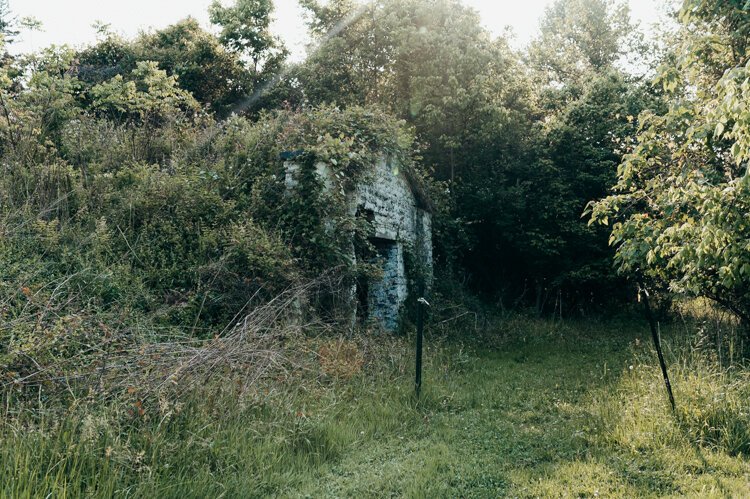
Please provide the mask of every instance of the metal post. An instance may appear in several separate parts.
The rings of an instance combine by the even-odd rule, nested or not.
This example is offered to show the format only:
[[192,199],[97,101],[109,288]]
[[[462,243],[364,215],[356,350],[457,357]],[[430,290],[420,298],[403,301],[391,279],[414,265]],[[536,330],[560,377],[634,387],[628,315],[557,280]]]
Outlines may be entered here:
[[423,296],[424,292],[424,285],[420,279],[419,288],[419,298],[417,301],[417,336],[416,341],[415,382],[415,389],[417,398],[419,398],[421,389],[422,379],[422,346],[423,342],[424,312],[424,307],[427,303]]
[[640,284],[640,293],[643,299],[646,316],[650,326],[652,337],[657,353],[662,373],[672,410],[674,412],[676,408],[675,400],[673,394],[665,360],[663,354],[659,335],[650,305],[648,292],[644,286]]

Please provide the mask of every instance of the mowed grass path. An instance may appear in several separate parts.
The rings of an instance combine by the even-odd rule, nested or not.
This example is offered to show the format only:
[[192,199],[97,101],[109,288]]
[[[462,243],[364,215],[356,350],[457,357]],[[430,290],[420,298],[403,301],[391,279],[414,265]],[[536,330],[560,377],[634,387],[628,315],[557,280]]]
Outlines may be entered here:
[[[638,327],[616,324],[593,324],[569,325],[561,329],[547,323],[543,336],[512,342],[494,350],[480,350],[466,355],[460,369],[440,371],[438,363],[425,373],[425,397],[419,410],[423,415],[422,421],[410,420],[394,429],[346,450],[335,463],[324,466],[298,488],[278,491],[283,495],[358,497],[408,496],[413,497],[634,497],[649,496],[750,497],[750,467],[743,457],[694,447],[675,424],[668,410],[658,370],[644,363],[652,358],[649,345],[638,338]],[[680,378],[676,372],[676,395],[680,397]]]

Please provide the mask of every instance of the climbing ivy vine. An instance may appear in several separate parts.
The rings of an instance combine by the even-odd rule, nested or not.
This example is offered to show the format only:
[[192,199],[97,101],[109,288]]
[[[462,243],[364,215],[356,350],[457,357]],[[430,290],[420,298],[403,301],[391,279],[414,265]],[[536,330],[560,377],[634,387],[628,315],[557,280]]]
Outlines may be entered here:
[[[352,267],[353,237],[356,244],[368,244],[369,222],[353,213],[347,203],[347,195],[358,181],[366,179],[383,156],[390,158],[395,169],[401,169],[428,186],[424,172],[418,165],[418,153],[412,131],[404,124],[376,108],[354,107],[342,110],[333,106],[301,111],[281,111],[266,115],[253,128],[261,131],[246,147],[253,152],[245,159],[246,164],[258,163],[268,165],[264,172],[253,177],[253,184],[249,188],[249,204],[264,223],[276,224],[288,240],[294,253],[313,275],[333,266]],[[324,178],[318,173],[319,168],[327,172]]]

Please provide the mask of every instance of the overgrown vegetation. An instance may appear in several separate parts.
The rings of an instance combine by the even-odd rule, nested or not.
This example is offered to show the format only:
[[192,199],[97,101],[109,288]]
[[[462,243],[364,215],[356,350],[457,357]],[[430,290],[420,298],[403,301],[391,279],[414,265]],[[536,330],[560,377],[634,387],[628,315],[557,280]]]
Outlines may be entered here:
[[[208,10],[215,34],[191,19],[126,40],[101,23],[96,44],[79,48],[56,46],[14,57],[5,50],[34,20],[18,21],[0,0],[0,341],[0,496],[416,496],[685,495],[746,496],[750,444],[747,358],[749,329],[748,162],[750,158],[748,42],[750,3],[685,0],[663,39],[646,42],[623,3],[612,0],[554,0],[542,20],[538,38],[523,50],[514,49],[506,36],[491,37],[476,12],[456,0],[301,0],[313,42],[305,62],[290,64],[287,50],[271,30],[271,0],[215,1]],[[379,276],[367,216],[351,212],[346,196],[381,160],[393,165],[432,214],[435,277],[430,298],[425,393],[415,400],[411,383],[414,292],[406,303],[400,336],[380,336],[351,319],[353,283]],[[669,414],[658,371],[635,306],[634,282],[655,293],[678,409]],[[403,252],[409,280],[417,282],[422,264],[408,247]]]
[[[209,339],[262,303],[329,271],[354,274],[347,249],[358,222],[346,209],[344,191],[357,176],[366,175],[377,154],[390,154],[418,175],[411,159],[412,138],[402,124],[373,109],[352,108],[345,112],[331,107],[302,112],[282,111],[266,115],[254,123],[238,117],[221,124],[185,125],[184,92],[174,88],[175,81],[149,64],[141,64],[132,86],[118,77],[93,89],[97,102],[115,102],[113,113],[126,115],[126,126],[83,110],[59,125],[60,144],[47,137],[43,164],[8,151],[3,186],[1,253],[3,278],[2,370],[8,382],[21,380],[58,358],[99,351],[100,342],[125,341],[130,344],[170,338]],[[294,175],[301,188],[289,195],[281,151],[303,149],[308,158]],[[331,164],[340,188],[325,191],[315,173],[315,164],[322,161]],[[75,136],[78,144],[88,139],[93,128],[93,145],[75,149],[66,142]],[[20,94],[33,99],[37,88],[31,87]],[[149,92],[137,90],[140,81],[148,81]],[[156,87],[162,89],[166,96],[150,97]],[[56,98],[65,100],[64,89]],[[37,126],[45,128],[43,116]]]

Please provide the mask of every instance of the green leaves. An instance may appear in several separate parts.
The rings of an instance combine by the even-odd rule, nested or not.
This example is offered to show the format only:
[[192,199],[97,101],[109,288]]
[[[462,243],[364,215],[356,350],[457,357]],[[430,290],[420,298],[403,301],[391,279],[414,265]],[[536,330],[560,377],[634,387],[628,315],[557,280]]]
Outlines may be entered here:
[[[336,266],[352,270],[351,236],[361,222],[349,209],[346,196],[357,180],[368,176],[377,162],[388,159],[405,170],[413,178],[422,178],[423,174],[414,160],[414,134],[405,124],[377,108],[353,106],[344,110],[330,105],[299,111],[280,111],[263,116],[257,124],[248,124],[249,140],[244,146],[252,152],[248,160],[262,164],[262,168],[252,180],[251,207],[259,222],[278,228],[303,270],[314,275]],[[299,151],[294,169],[283,169],[277,158],[283,151]],[[288,192],[289,180],[293,181],[294,189]]]
[[95,86],[91,90],[93,108],[117,114],[124,115],[141,123],[146,123],[152,119],[164,119],[178,115],[193,115],[199,111],[200,106],[190,93],[178,87],[176,76],[168,76],[165,71],[159,69],[157,63],[153,61],[140,61],[132,72],[132,80],[127,80],[120,75]]
[[223,7],[219,0],[214,0],[209,9],[210,21],[221,28],[219,39],[228,49],[249,57],[253,64],[253,70],[257,72],[266,61],[275,56],[285,56],[285,51],[280,41],[270,33],[271,14],[273,10],[273,2],[269,0],[235,0],[234,5],[230,7]]
[[714,137],[717,139],[720,139],[723,133],[725,128],[725,124],[721,122],[719,122],[716,126],[714,133]]
[[[665,113],[650,117],[639,132],[637,145],[620,166],[616,194],[593,204],[592,219],[603,224],[612,216],[621,224],[613,228],[611,241],[617,245],[617,260],[623,273],[641,272],[676,291],[712,298],[731,310],[744,320],[750,319],[750,288],[746,285],[750,264],[750,216],[750,192],[745,165],[750,159],[750,80],[745,57],[748,41],[734,35],[750,30],[750,19],[740,17],[727,3],[685,1],[681,16],[683,25],[672,66],[663,69],[661,79],[671,96],[671,105]],[[627,208],[618,214],[613,207],[617,205]]]
[[531,62],[544,73],[543,78],[561,85],[583,85],[588,77],[612,68],[615,62],[623,55],[637,45],[638,30],[631,23],[626,3],[606,0],[557,0],[548,7],[541,23],[541,36],[533,42],[529,50]]

